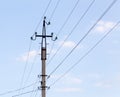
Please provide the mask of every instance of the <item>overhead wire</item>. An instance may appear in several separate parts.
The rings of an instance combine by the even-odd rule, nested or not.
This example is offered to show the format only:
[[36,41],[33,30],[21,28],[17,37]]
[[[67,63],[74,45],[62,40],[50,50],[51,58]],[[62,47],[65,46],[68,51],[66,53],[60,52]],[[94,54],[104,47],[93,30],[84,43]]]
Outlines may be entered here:
[[[27,68],[29,57],[30,52],[32,43],[31,39],[30,42],[28,51],[27,58],[25,64],[25,65],[22,76],[21,80],[20,87],[21,88],[23,84],[25,73],[25,72]],[[20,90],[19,91],[20,93]]]
[[58,0],[54,9],[50,17],[50,22],[51,20],[52,19],[57,8],[61,0]]
[[32,72],[33,68],[34,65],[38,55],[39,50],[40,52],[40,47],[39,45],[37,52],[37,53],[34,58],[29,72],[25,82],[25,85],[27,83]]
[[[48,4],[43,14],[43,15],[37,25],[34,32],[36,32],[36,31],[41,23],[42,21],[42,19],[46,13],[52,1],[53,0],[50,0],[48,3]],[[23,75],[21,84],[24,84],[23,83],[24,76],[27,66],[27,65],[25,65],[25,67]],[[32,69],[31,69],[27,78],[28,81],[30,75],[32,71]],[[31,67],[32,68],[35,62],[36,57],[35,56],[33,63]],[[28,54],[26,64],[28,64],[28,62],[29,52]],[[29,51],[30,53],[30,48],[32,47],[29,47]],[[53,14],[54,14],[54,13],[53,12]],[[23,85],[21,85],[21,86],[22,86]]]
[[26,92],[19,94],[13,96],[11,97],[15,97],[27,94],[29,93],[38,91],[38,89],[34,90],[33,90]]
[[[35,95],[34,97],[37,97],[38,91],[37,92],[36,90]],[[32,95],[31,97],[33,97]]]
[[[55,68],[55,70],[52,73],[50,73],[50,75],[53,74],[57,70],[57,68],[59,68],[60,65],[66,60],[67,57],[74,51],[75,48],[81,43],[81,41],[89,34],[90,31],[94,28],[94,26],[97,24],[97,22],[91,27],[91,29],[88,31],[88,33],[85,34],[85,36],[80,40],[80,42],[72,49],[72,51],[66,56],[65,59],[57,66],[57,68]],[[103,16],[100,17],[99,20],[103,17],[105,14],[112,6],[117,0],[114,0],[114,2],[111,4],[111,6],[108,7],[108,9],[103,13]],[[28,64],[29,54],[28,52],[27,61],[26,61],[26,64]],[[25,70],[26,70],[27,66],[25,64],[24,73],[25,73]],[[52,0],[49,1],[48,6],[49,7],[50,3]],[[29,46],[29,52],[30,52],[30,48],[31,48],[31,46]],[[24,79],[24,74],[23,74],[22,80]],[[39,24],[41,23],[39,22]],[[21,83],[23,83],[23,81]],[[45,8],[48,9],[48,8]],[[37,27],[37,28],[39,28]],[[46,10],[45,11],[46,11]],[[46,12],[45,13],[46,13]]]
[[114,0],[107,8],[103,13],[97,20],[93,25],[87,32],[79,41],[73,48],[65,57],[56,67],[49,75],[50,77],[63,63],[72,53],[78,46],[88,35],[96,25],[103,17],[112,7],[116,2],[118,0]]
[[[51,20],[52,19],[57,8],[61,0],[58,0],[56,4],[54,9],[53,10],[49,20],[50,22]],[[49,3],[50,5],[50,2]],[[50,50],[50,52],[51,52],[51,51]]]
[[39,82],[35,82],[35,83],[30,84],[24,87],[17,89],[5,92],[0,94],[0,96],[6,95],[11,93],[19,91],[30,87],[38,83]]
[[[65,42],[71,35],[74,31],[78,25],[85,16],[94,3],[96,1],[94,0],[93,0],[83,14],[78,21],[74,26],[72,30],[71,31],[63,41],[61,45],[59,47],[54,54],[50,59],[48,62],[48,66],[52,61],[55,56],[56,56],[59,51],[63,46]],[[76,2],[76,3],[74,8],[72,9],[71,14],[70,13],[68,17],[61,28],[58,32],[58,35],[67,22],[71,15],[74,10],[79,2],[79,0]],[[52,47],[53,49],[54,44]]]
[[[71,31],[63,41],[59,48],[57,49],[54,55],[53,55],[48,63],[49,65],[50,63],[57,54],[64,44],[65,42],[70,36],[76,28],[81,21],[87,13],[92,6],[94,4],[95,0],[93,0],[83,14],[80,18],[77,23],[76,23]],[[75,3],[78,4],[78,3],[79,2]]]
[[40,23],[41,25],[42,20],[46,13],[52,1],[53,0],[49,0],[49,1],[45,10],[41,18],[36,27],[34,32],[36,32],[36,31],[39,27]]
[[[58,0],[54,9],[50,17],[49,21],[51,21],[51,19],[52,19],[57,8],[61,0]],[[53,49],[54,44],[54,40],[53,42],[49,53],[49,56],[50,56],[51,53]],[[49,58],[48,56],[48,60]]]
[[[25,73],[27,66],[29,57],[29,53],[31,48],[31,43],[33,42],[30,41],[29,49],[27,57],[27,59],[24,69],[22,77],[22,80],[20,86],[21,88],[23,83]],[[37,25],[34,32],[36,32],[38,28],[42,21],[42,19],[46,13],[52,1],[53,0],[50,0],[48,3],[48,4],[43,14],[43,15]],[[19,90],[19,92],[20,92],[20,91]]]
[[67,17],[65,21],[59,30],[56,35],[58,36],[68,21],[71,16],[78,5],[80,1],[81,0],[77,0],[71,11]]
[[[78,5],[80,0],[77,0],[77,1],[70,12],[65,21],[59,30],[56,35],[58,38],[58,36],[64,27],[67,23],[69,19]],[[55,42],[54,41],[51,47],[50,52],[48,59],[50,58],[50,54],[52,53],[54,46]],[[50,62],[53,58],[51,58],[49,62],[48,60],[48,64],[47,64],[48,66]],[[52,56],[53,57],[54,57],[56,53]],[[58,2],[57,5],[59,2],[58,0]]]
[[[33,89],[34,91],[36,86],[34,84]],[[33,93],[32,91],[30,97],[33,97],[32,94]],[[36,80],[37,80],[37,79],[36,78]],[[40,81],[39,82],[40,84]]]
[[32,93],[36,93],[33,95],[31,94],[30,97],[36,97],[38,92],[39,91],[34,91],[36,92],[30,92]]
[[76,66],[90,53],[104,40],[116,27],[120,24],[120,21],[116,23],[104,36],[91,48],[81,57],[78,61],[74,64],[63,74],[55,81],[50,85],[50,87],[54,85],[67,74]]
[[[56,5],[50,17],[50,21],[51,20],[56,10],[58,5],[59,5],[60,0],[58,0]],[[47,6],[47,8],[46,8],[44,13],[42,17],[43,17],[46,13],[49,7],[52,0],[50,0]],[[31,70],[30,71],[27,79],[28,79],[31,73],[34,62],[33,60],[33,63],[31,67]],[[35,30],[37,30],[42,20],[42,18],[41,19],[38,24]],[[36,97],[37,93],[36,93],[35,97]],[[31,96],[30,97],[33,95],[31,93]],[[36,58],[35,56],[35,58],[34,61]],[[39,48],[40,50],[40,47]]]
[[[36,79],[35,83],[31,84],[32,87],[33,85],[33,90],[27,92],[16,94],[18,95],[11,96],[13,97],[20,96],[26,94],[31,93],[31,94],[30,97],[33,97],[32,94],[33,93],[35,92],[37,92],[38,89],[35,89],[35,87],[36,83],[40,83],[41,82],[36,80],[38,79]],[[26,86],[26,88],[31,86],[29,85],[30,86]],[[36,96],[37,94],[37,93],[34,95]]]

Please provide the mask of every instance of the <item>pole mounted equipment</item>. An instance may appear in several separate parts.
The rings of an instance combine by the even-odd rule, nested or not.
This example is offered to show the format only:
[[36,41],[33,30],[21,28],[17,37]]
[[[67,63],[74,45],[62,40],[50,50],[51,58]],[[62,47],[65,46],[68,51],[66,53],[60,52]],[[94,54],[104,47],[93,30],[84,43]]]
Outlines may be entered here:
[[32,35],[31,40],[36,40],[37,37],[41,37],[42,38],[41,43],[41,54],[42,68],[42,72],[41,77],[42,79],[40,83],[41,83],[41,87],[38,87],[39,91],[40,89],[42,93],[41,92],[42,96],[42,97],[46,97],[46,89],[49,89],[51,87],[47,87],[46,84],[46,76],[47,78],[46,71],[46,67],[47,53],[47,45],[46,38],[49,38],[50,37],[52,41],[54,41],[58,38],[57,37],[53,38],[53,37],[54,36],[52,32],[51,35],[46,35],[46,25],[50,25],[50,22],[46,22],[46,17],[44,17],[43,21],[42,34],[40,35],[38,35],[36,31],[33,36]]

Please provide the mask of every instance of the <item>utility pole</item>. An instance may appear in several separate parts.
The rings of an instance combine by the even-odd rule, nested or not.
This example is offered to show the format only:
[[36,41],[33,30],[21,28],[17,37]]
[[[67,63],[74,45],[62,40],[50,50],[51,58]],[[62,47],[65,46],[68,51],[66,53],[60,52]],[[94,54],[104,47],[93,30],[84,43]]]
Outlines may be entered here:
[[46,20],[46,18],[45,16],[43,22],[42,35],[38,35],[36,31],[35,33],[35,37],[33,37],[35,38],[31,37],[32,40],[36,40],[36,37],[41,37],[42,38],[41,43],[41,54],[42,68],[42,74],[41,75],[42,79],[41,83],[41,87],[38,88],[42,90],[41,91],[42,97],[46,97],[46,88],[48,88],[46,85],[46,76],[47,78],[46,71],[46,66],[47,52],[47,44],[46,39],[47,37],[51,37],[51,38],[54,42],[57,38],[57,36],[54,40],[53,37],[53,33],[50,34],[52,35],[46,35],[46,24],[49,25],[50,23],[49,21],[47,24]]

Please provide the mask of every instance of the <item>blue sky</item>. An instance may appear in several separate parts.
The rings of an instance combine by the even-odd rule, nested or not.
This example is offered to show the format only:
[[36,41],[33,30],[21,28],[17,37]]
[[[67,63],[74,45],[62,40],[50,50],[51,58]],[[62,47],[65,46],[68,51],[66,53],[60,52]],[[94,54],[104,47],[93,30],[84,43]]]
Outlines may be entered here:
[[[51,25],[47,26],[47,34],[51,34],[52,31],[56,35],[64,23],[69,14],[78,0],[60,0],[59,5],[58,5],[52,18],[50,19],[51,15],[54,10],[56,3],[57,5],[57,0],[52,0],[48,9],[45,14],[44,13],[45,9],[49,2],[49,0],[2,0],[0,3],[0,13],[1,11],[0,20],[0,32],[1,36],[0,41],[0,60],[1,58],[0,65],[0,94],[9,91],[18,89],[40,80],[36,76],[41,73],[41,68],[40,51],[39,51],[41,39],[38,37],[36,41],[32,41],[30,51],[28,52],[30,42],[30,38],[36,30],[41,35],[42,25],[41,21],[39,27],[37,27],[39,22],[43,17],[43,13],[47,18],[47,21],[51,21]],[[61,79],[52,86],[50,88],[47,92],[47,97],[67,97],[65,96],[74,97],[72,96],[79,97],[120,97],[120,60],[119,62],[120,54],[120,25],[118,25],[98,46],[81,61],[69,72]],[[72,30],[75,25],[81,17],[92,1],[93,0],[79,0],[78,3],[66,24],[61,30],[58,36],[58,40],[54,42],[49,39],[47,40],[48,44],[47,49],[49,55],[49,53],[53,43],[55,44],[53,49],[48,58],[47,63],[48,62],[47,71],[48,76],[54,69],[76,45],[79,41],[98,19],[102,14],[114,0],[95,0],[95,1],[87,13],[81,21],[76,27],[70,37],[65,41],[63,46],[50,63],[49,61],[67,36]],[[51,85],[55,81],[80,59],[91,48],[120,20],[120,15],[119,11],[120,7],[120,1],[118,0],[112,7],[105,15],[97,24],[88,35],[78,46],[73,52],[53,74],[47,81],[47,86]],[[18,92],[14,92],[1,96],[7,97],[11,97],[17,94],[26,92],[37,88],[40,84],[39,83],[28,88]],[[21,97],[32,96],[37,97],[41,96],[41,91],[37,91],[37,92],[24,95]],[[26,65],[26,69],[23,80],[22,86],[21,87],[22,76]],[[28,63],[26,64],[27,57],[28,53],[29,53]]]

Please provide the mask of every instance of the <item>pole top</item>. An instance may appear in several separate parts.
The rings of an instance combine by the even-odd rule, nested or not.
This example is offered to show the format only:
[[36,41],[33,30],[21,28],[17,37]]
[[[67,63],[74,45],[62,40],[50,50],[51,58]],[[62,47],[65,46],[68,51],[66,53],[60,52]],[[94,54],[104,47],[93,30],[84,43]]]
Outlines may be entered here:
[[46,16],[44,16],[44,21],[46,18]]

